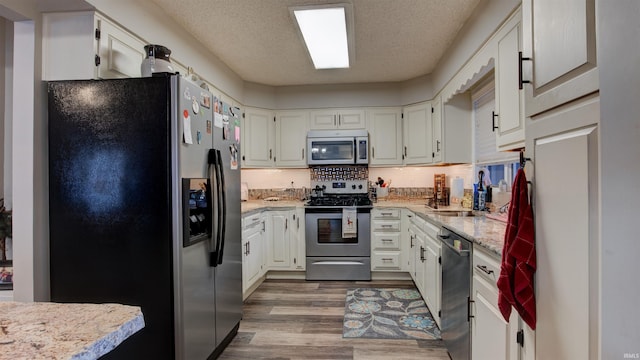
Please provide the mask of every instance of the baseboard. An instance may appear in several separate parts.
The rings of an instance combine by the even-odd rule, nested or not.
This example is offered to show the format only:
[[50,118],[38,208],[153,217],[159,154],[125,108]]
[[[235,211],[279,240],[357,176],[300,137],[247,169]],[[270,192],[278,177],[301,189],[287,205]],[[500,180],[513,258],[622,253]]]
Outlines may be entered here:
[[406,272],[391,272],[377,271],[373,271],[372,274],[372,280],[412,280],[410,273]]
[[304,271],[268,271],[266,275],[267,280],[268,279],[277,279],[281,280],[284,279],[301,280],[305,280],[306,276],[306,272]]

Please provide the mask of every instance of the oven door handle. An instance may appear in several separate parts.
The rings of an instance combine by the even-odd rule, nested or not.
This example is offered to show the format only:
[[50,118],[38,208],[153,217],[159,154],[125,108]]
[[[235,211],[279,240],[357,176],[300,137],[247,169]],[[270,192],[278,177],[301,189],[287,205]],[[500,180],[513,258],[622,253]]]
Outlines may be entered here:
[[311,264],[316,265],[364,265],[364,262],[358,261],[332,261],[326,260],[328,261],[315,261]]

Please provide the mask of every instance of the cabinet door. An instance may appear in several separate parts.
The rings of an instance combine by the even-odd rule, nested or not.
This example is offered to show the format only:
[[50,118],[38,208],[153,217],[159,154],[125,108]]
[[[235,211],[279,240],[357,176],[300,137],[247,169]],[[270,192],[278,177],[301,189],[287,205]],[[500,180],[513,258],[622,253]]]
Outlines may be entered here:
[[513,360],[518,359],[517,354],[518,345],[515,341],[518,324],[518,316],[515,310],[512,311],[509,322],[505,322],[497,305],[498,292],[495,284],[487,282],[487,280],[479,276],[474,274],[473,279],[473,295],[472,293],[474,316],[472,319],[472,359]]
[[367,117],[370,145],[370,156],[369,166],[384,165],[402,165],[402,131],[401,108],[385,108],[383,109],[375,109],[367,111]]
[[443,135],[442,112],[442,107],[440,97],[438,97],[432,101],[432,115],[433,141],[432,145],[433,161],[435,163],[443,161]]
[[414,242],[415,248],[414,255],[415,273],[415,277],[414,281],[419,291],[423,297],[425,297],[426,267],[426,256],[427,248],[425,239],[425,235],[420,231],[417,231]]
[[330,129],[334,129],[338,127],[338,117],[337,113],[333,110],[315,110],[310,112],[309,117],[309,129],[314,130]]
[[363,110],[355,109],[342,109],[338,111],[338,127],[342,129],[365,129],[366,127],[365,113]]
[[306,253],[305,230],[305,213],[304,208],[297,208],[294,212],[294,219],[295,226],[293,223],[294,228],[291,233],[292,250],[294,251],[292,262],[293,261],[292,267],[296,270],[306,270]]
[[496,133],[496,145],[498,151],[511,150],[524,147],[524,123],[523,106],[524,98],[523,91],[519,90],[518,85],[518,52],[520,48],[520,25],[516,25],[505,37],[499,40],[498,45],[498,53],[495,76],[496,88],[495,104],[497,111],[497,116],[493,118],[494,124],[493,128]]
[[263,274],[263,254],[262,250],[263,242],[263,235],[261,229],[256,230],[258,231],[252,231],[244,232],[243,239],[243,246],[242,250],[244,255],[243,258],[243,292],[246,292]]
[[533,183],[537,268],[535,281],[537,321],[535,336],[535,359],[556,359],[567,358],[598,359],[599,289],[599,272],[600,244],[598,227],[599,209],[599,152],[598,127],[600,110],[598,96],[594,95],[532,118],[527,124],[527,153],[533,158],[530,175]]
[[288,211],[269,211],[267,214],[267,249],[266,253],[267,257],[267,265],[269,269],[287,269],[291,267],[291,254],[290,229],[292,225],[290,219],[293,215]]
[[403,138],[404,142],[403,152],[405,164],[428,164],[433,162],[432,145],[433,134],[432,130],[431,113],[431,107],[429,103],[425,103],[417,105],[409,106],[404,108],[404,123],[403,121],[404,134]]
[[277,167],[296,167],[307,168],[306,149],[306,141],[308,118],[308,113],[297,111],[295,112],[281,112],[276,115],[275,129],[276,135],[276,146],[275,163]]
[[242,128],[243,134],[243,141],[241,149],[242,153],[243,167],[273,167],[275,155],[273,145],[273,140],[275,129],[273,113],[269,111],[255,108],[247,108],[246,110]]
[[426,242],[425,261],[425,269],[426,273],[425,280],[425,301],[437,324],[440,325],[440,320],[438,313],[440,309],[441,285],[441,266],[439,261],[441,249],[439,244],[433,239],[427,238]]
[[127,32],[118,26],[99,16],[96,16],[96,28],[99,29],[98,49],[99,63],[97,73],[97,78],[107,79],[118,78],[141,77],[141,64],[146,56],[144,49],[145,43],[140,39]]
[[523,5],[523,37],[524,57],[533,58],[532,62],[524,61],[524,67],[529,70],[524,75],[525,80],[531,80],[531,84],[524,86],[526,93],[526,116],[531,116],[591,93],[597,90],[599,86],[596,58],[595,8],[596,0],[568,0],[564,1],[546,0],[524,0]]

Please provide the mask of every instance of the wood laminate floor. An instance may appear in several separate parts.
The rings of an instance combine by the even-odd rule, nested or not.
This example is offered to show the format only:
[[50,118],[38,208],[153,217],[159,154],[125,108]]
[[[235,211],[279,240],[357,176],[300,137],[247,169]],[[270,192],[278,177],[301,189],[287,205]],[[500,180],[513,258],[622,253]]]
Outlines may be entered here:
[[219,359],[372,359],[394,359],[450,360],[442,340],[391,340],[369,339],[342,339],[342,332],[346,290],[352,288],[381,287],[392,288],[415,288],[412,281],[374,281],[368,282],[336,281],[272,280],[267,280],[244,302],[243,315],[238,334],[221,355]]

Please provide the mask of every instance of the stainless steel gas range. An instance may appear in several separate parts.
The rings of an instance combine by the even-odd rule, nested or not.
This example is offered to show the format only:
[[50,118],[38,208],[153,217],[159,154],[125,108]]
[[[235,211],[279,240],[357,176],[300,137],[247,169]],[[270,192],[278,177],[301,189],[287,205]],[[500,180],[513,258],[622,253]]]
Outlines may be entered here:
[[330,175],[323,177],[312,178],[311,184],[314,194],[305,207],[306,241],[306,280],[371,280],[370,247],[370,213],[372,205],[368,195],[368,179],[364,176],[346,176],[329,171]]

